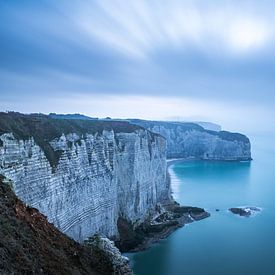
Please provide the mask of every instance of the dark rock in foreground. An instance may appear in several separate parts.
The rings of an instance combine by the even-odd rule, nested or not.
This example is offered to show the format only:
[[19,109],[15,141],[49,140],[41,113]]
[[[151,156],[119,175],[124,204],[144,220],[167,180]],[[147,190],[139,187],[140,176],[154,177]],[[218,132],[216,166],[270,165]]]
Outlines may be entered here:
[[95,234],[95,235],[91,237],[86,241],[84,243],[90,247],[94,253],[97,253],[97,256],[99,260],[99,262],[104,262],[107,258],[113,268],[113,273],[111,274],[126,275],[132,275],[133,273],[130,267],[128,258],[124,256],[122,256],[118,248],[114,246],[114,242],[110,241],[108,238]]
[[187,206],[181,206],[175,202],[167,202],[167,204],[158,205],[157,210],[158,214],[153,217],[150,217],[140,225],[135,227],[135,226],[123,218],[119,218],[118,222],[118,226],[120,237],[116,244],[122,252],[132,252],[136,251],[145,250],[153,244],[167,237],[178,228],[183,226],[186,224],[206,218],[211,215],[202,208]]
[[230,208],[229,211],[230,211],[234,214],[236,214],[243,217],[247,217],[251,216],[251,215],[261,211],[261,209],[257,207],[239,207],[237,208]]

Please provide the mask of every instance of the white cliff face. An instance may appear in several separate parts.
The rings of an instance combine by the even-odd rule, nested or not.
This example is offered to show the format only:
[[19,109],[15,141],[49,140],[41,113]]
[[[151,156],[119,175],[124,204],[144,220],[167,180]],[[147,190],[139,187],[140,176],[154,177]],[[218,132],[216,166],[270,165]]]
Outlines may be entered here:
[[199,131],[195,130],[187,131],[183,131],[180,126],[173,129],[168,129],[164,127],[155,126],[157,127],[151,127],[150,131],[157,132],[164,136],[167,140],[167,146],[168,158],[195,158],[215,160],[247,160],[251,158],[250,147],[250,143],[239,140],[227,140],[222,138],[218,135],[215,135],[208,132]]
[[51,166],[43,151],[35,142],[33,138],[25,140],[16,139],[12,133],[7,133],[0,135],[0,173],[14,182],[14,190],[18,197],[28,204],[39,209],[52,222],[63,232],[77,240],[81,241],[95,233],[100,233],[110,237],[118,237],[117,220],[120,216],[132,222],[141,223],[150,212],[154,210],[157,203],[169,198],[170,194],[169,185],[166,180],[166,143],[163,138],[148,131],[140,129],[129,133],[116,133],[112,130],[104,131],[100,134],[86,134],[80,137],[73,133],[58,137],[50,141],[50,145],[56,152],[60,152],[61,156],[56,167]]
[[[162,137],[154,135],[147,131],[141,131],[138,141],[132,133],[116,134],[117,150],[118,148],[115,160],[115,176],[118,182],[118,192],[119,210],[120,216],[132,221],[136,221],[140,219],[140,217],[145,217],[149,206],[150,208],[156,206],[156,203],[168,199],[170,195],[170,187],[166,180],[166,142]],[[136,197],[132,197],[134,193]]]
[[133,122],[151,131],[159,134],[166,138],[167,142],[167,158],[191,158],[213,160],[251,160],[250,140],[245,136],[237,133],[233,133],[222,131],[218,132],[205,130],[200,126],[188,123],[178,123],[168,122],[148,121],[137,120]]

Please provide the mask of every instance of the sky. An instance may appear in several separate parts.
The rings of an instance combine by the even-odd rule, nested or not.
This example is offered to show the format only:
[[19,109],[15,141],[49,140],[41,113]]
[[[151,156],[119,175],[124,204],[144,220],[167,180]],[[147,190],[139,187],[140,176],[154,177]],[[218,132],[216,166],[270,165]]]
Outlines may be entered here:
[[167,120],[204,120],[218,123],[227,129],[237,131],[275,127],[275,2],[271,0],[208,0],[168,0],[89,0],[39,0],[0,0],[0,111],[12,110],[27,113],[36,112],[81,113],[95,117],[139,118]]

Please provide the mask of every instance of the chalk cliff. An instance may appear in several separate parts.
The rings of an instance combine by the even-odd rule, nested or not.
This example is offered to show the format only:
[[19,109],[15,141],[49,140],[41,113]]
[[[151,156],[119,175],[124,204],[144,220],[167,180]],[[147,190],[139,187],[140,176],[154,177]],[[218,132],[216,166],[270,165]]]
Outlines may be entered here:
[[167,158],[191,158],[211,160],[251,160],[250,140],[246,136],[238,133],[233,133],[225,131],[213,131],[207,130],[195,123],[172,122],[148,121],[135,119],[130,122],[143,127],[161,135],[167,139]]
[[[190,158],[218,160],[247,160],[251,159],[249,139],[242,135],[222,131],[218,132],[209,131],[196,124],[190,123],[162,122],[135,120],[127,121],[111,120],[59,119],[37,114],[31,115],[25,115],[17,113],[0,113],[0,173],[13,181],[13,188],[17,196],[30,206],[37,208],[59,229],[76,240],[82,241],[96,233],[100,233],[115,239],[119,239],[119,220],[136,228],[143,222],[151,227],[150,217],[156,220],[156,212],[159,207],[159,203],[171,203],[170,190],[170,184],[166,177],[166,155],[170,158]],[[163,215],[163,211],[158,211],[158,215]]]
[[218,131],[222,131],[222,127],[219,125],[215,123],[210,122],[194,121],[193,123],[197,124],[202,127],[206,130],[216,131],[220,132]]
[[164,138],[140,127],[124,122],[109,122],[53,119],[43,115],[24,115],[16,113],[0,113],[0,173],[13,181],[13,188],[17,196],[29,205],[38,209],[63,232],[80,242],[95,233],[101,233],[109,237],[118,237],[117,220],[121,217],[135,224],[139,224],[154,210],[157,203],[170,199],[169,184],[166,179],[166,143]]

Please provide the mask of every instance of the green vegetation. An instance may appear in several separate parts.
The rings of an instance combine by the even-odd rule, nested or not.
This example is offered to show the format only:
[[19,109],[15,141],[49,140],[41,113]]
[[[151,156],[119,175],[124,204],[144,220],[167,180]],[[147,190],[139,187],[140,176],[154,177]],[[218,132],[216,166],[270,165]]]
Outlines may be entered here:
[[[69,119],[55,119],[42,114],[37,114],[25,115],[20,113],[12,112],[7,113],[1,112],[0,115],[0,135],[4,133],[13,133],[14,137],[19,140],[19,139],[26,140],[33,137],[35,142],[39,145],[44,152],[52,167],[55,168],[59,161],[62,151],[54,151],[49,142],[55,138],[59,138],[63,134],[75,133],[81,137],[86,134],[93,134],[97,133],[101,134],[105,130],[112,130],[116,133],[124,132],[129,133],[140,129],[138,125],[133,125],[125,121],[103,121],[97,120]],[[80,144],[80,139],[77,143]]]
[[240,141],[246,143],[250,143],[249,138],[242,134],[238,133],[233,133],[226,131],[219,131],[221,132],[216,132],[220,138],[225,140],[232,141]]
[[98,118],[93,118],[80,114],[62,114],[50,113],[49,116],[50,118],[59,119],[74,119],[91,120],[98,120]]
[[205,131],[203,127],[199,126],[198,124],[192,123],[165,121],[154,121],[135,119],[134,119],[127,120],[132,123],[143,127],[147,129],[147,128],[151,128],[155,126],[163,126],[167,128],[174,128],[178,126],[180,126],[182,131],[188,131],[192,130]]
[[197,124],[193,123],[181,122],[156,121],[149,121],[137,119],[129,119],[131,120],[127,120],[132,123],[143,127],[147,129],[151,129],[152,127],[156,127],[161,126],[169,129],[173,129],[179,126],[181,131],[188,131],[195,130],[201,132],[205,132],[210,134],[215,135],[224,140],[231,141],[240,141],[245,143],[249,143],[249,140],[245,135],[237,133],[233,133],[226,131],[221,131],[217,132],[217,131],[206,130],[201,126]]

